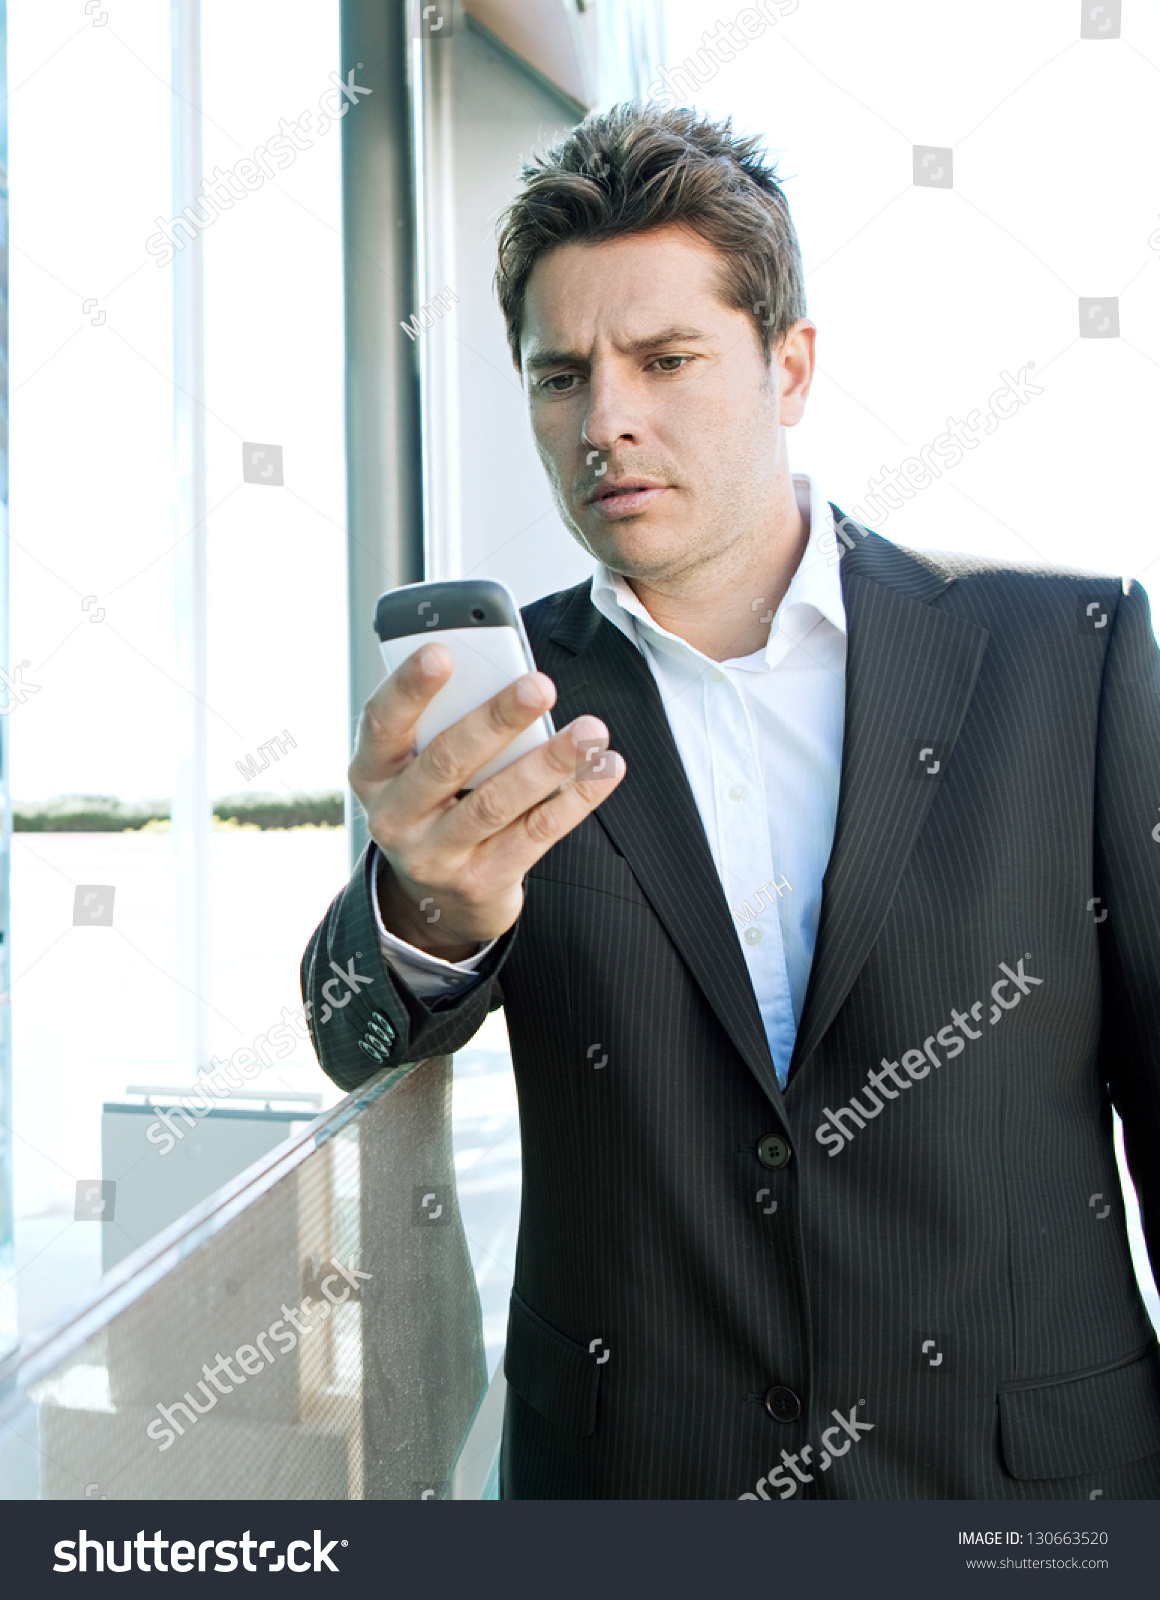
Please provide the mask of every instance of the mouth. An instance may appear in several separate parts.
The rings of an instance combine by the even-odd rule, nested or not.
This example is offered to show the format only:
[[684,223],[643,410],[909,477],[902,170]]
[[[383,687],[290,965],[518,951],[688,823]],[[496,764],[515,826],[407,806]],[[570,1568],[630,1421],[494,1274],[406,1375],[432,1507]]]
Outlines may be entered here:
[[652,506],[667,491],[668,486],[647,480],[626,478],[612,483],[600,483],[589,497],[589,503],[600,516],[609,520],[636,514]]

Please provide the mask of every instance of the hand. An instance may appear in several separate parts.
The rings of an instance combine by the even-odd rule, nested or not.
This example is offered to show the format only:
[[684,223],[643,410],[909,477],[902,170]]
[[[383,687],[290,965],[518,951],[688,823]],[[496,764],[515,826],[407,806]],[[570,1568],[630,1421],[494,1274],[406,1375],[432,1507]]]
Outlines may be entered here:
[[[348,780],[367,814],[368,826],[391,871],[384,874],[379,900],[386,928],[411,944],[451,961],[464,959],[514,925],[523,906],[523,878],[539,858],[599,805],[624,776],[624,757],[607,751],[608,729],[598,718],[585,715],[460,798],[456,798],[468,779],[555,704],[555,685],[541,671],[527,674],[435,737],[420,756],[414,754],[414,729],[421,712],[452,674],[452,656],[441,644],[428,643],[414,653],[380,685],[364,706]],[[600,777],[586,780],[584,771],[599,765]]]

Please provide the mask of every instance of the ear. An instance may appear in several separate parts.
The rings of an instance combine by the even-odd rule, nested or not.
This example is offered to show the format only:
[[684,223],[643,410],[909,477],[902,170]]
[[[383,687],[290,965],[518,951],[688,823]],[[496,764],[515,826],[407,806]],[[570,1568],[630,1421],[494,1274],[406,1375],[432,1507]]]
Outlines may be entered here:
[[777,349],[771,353],[771,362],[776,362],[779,370],[780,397],[779,424],[790,428],[800,422],[804,413],[814,371],[816,325],[804,318],[798,320],[786,333]]

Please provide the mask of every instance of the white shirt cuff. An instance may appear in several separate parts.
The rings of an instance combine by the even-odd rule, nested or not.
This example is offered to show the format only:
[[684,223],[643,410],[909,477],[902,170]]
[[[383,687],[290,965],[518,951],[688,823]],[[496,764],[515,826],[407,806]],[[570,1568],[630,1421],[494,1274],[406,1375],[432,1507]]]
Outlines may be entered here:
[[378,893],[380,874],[385,864],[383,856],[376,846],[372,845],[374,855],[372,871],[372,900],[383,959],[417,996],[424,999],[435,998],[465,990],[475,981],[475,970],[497,941],[490,941],[469,958],[453,963],[421,950],[388,931],[383,923]]

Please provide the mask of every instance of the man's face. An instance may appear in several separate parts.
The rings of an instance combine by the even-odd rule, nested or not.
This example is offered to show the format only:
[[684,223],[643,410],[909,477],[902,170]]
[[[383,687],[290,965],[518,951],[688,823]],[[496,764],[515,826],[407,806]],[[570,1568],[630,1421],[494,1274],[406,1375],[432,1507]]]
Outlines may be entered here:
[[664,585],[761,538],[788,480],[781,427],[800,420],[812,372],[812,323],[798,323],[767,366],[752,317],[725,304],[717,287],[721,256],[688,229],[668,227],[603,243],[563,245],[537,262],[528,284],[521,352],[533,434],[563,519],[583,547],[625,576]]

